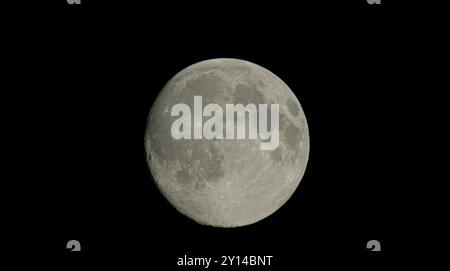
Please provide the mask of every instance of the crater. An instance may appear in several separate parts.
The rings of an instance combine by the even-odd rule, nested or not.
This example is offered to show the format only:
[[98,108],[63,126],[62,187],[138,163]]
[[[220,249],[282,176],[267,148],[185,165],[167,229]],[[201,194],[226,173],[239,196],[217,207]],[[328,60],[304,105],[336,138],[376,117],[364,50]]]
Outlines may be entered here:
[[299,114],[300,109],[296,103],[291,99],[289,99],[286,103],[288,110],[293,116],[297,117]]
[[179,170],[177,170],[175,174],[176,180],[176,181],[180,183],[185,184],[189,183],[192,179],[192,177],[187,168],[183,166],[183,168]]
[[209,74],[203,74],[197,78],[192,80],[187,81],[185,87],[181,92],[178,100],[181,102],[186,104],[193,108],[193,104],[194,96],[202,96],[203,107],[207,104],[212,103],[221,104],[226,102],[227,100],[228,91],[230,91],[230,87],[218,76]]
[[271,152],[271,158],[275,161],[283,163],[283,152],[287,152],[286,158],[288,162],[294,162],[299,154],[300,150],[300,143],[303,138],[302,132],[300,128],[296,127],[284,114],[280,114],[280,143],[279,147],[275,150]]
[[289,149],[293,149],[297,151],[298,151],[299,146],[301,139],[302,141],[302,136],[300,128],[296,127],[290,120],[283,115],[281,115],[281,117],[280,121],[284,127],[281,128],[283,132],[282,133],[284,139]]
[[282,162],[282,147],[280,146],[271,152],[271,156],[272,160],[273,160],[277,162]]
[[224,171],[222,167],[223,156],[214,146],[211,141],[203,141],[199,144],[194,144],[192,151],[192,163],[190,163],[195,169],[194,171],[202,178],[209,182],[218,182],[224,175]]
[[242,104],[245,106],[251,103],[251,104],[255,104],[257,106],[264,103],[264,98],[261,92],[260,92],[255,84],[247,85],[242,84],[238,84],[235,88],[234,95],[234,103],[237,104]]
[[[222,166],[223,156],[212,144],[208,144],[208,142],[204,142],[196,143],[190,142],[183,145],[181,142],[177,149],[184,151],[178,153],[179,161],[184,161],[183,168],[180,170],[176,171],[175,176],[177,182],[186,185],[191,185],[196,189],[202,189],[207,187],[205,185],[219,182],[224,176],[224,171]],[[168,167],[172,167],[171,162]]]

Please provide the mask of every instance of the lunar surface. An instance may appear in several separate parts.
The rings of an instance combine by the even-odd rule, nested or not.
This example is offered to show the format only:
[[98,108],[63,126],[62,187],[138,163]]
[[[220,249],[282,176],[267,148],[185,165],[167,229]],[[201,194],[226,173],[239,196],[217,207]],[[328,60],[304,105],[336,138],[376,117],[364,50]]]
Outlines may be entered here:
[[[269,216],[281,207],[291,196],[298,186],[305,172],[309,154],[309,134],[305,115],[297,98],[288,86],[278,77],[266,69],[250,62],[236,59],[212,59],[193,64],[175,75],[165,86],[156,99],[149,113],[145,137],[145,145],[148,164],[157,186],[166,199],[181,213],[201,224],[219,227],[239,227],[257,222]],[[225,110],[226,104],[279,104],[279,146],[273,150],[260,150],[261,139],[174,139],[171,134],[171,125],[178,118],[171,115],[171,109],[175,104],[184,103],[194,108],[194,96],[203,96],[203,106],[210,103],[219,104]],[[204,122],[210,118],[203,117]]]

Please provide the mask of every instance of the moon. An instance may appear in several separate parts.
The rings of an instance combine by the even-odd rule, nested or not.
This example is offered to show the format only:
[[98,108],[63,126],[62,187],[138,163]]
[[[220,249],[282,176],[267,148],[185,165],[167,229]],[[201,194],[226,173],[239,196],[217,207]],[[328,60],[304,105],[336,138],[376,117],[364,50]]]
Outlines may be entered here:
[[[268,217],[285,204],[295,191],[304,175],[309,155],[309,131],[305,115],[298,99],[288,86],[272,72],[256,64],[238,59],[222,58],[208,60],[193,64],[179,72],[166,84],[157,97],[148,115],[145,136],[145,146],[147,163],[157,186],[165,198],[182,214],[203,225],[228,228],[249,225]],[[279,146],[273,150],[260,150],[261,139],[187,139],[174,139],[171,135],[171,126],[176,117],[171,116],[171,109],[175,104],[184,103],[193,108],[193,96],[202,96],[204,105],[214,103],[224,108],[226,104],[279,104]]]

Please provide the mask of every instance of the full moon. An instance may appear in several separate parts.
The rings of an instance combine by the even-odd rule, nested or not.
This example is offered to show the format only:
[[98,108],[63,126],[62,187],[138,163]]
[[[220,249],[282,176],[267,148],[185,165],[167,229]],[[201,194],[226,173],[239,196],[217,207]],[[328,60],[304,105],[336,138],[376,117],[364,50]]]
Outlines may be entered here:
[[[145,137],[145,146],[147,163],[158,188],[171,205],[186,216],[201,224],[219,227],[237,227],[252,224],[269,216],[285,204],[298,187],[306,168],[310,149],[308,127],[305,115],[298,99],[288,86],[278,77],[268,70],[248,61],[224,58],[207,60],[192,65],[179,72],[166,84],[157,97],[148,116]],[[171,133],[172,125],[177,118],[171,114],[172,106],[182,103],[194,108],[194,96],[201,96],[203,105],[218,104],[225,110],[227,104],[257,105],[268,104],[268,120],[270,120],[270,105],[279,104],[279,144],[274,150],[262,150],[259,144],[267,140],[262,138],[250,139],[216,139],[174,139]],[[211,117],[202,116],[204,122]],[[192,130],[196,127],[193,121]]]

